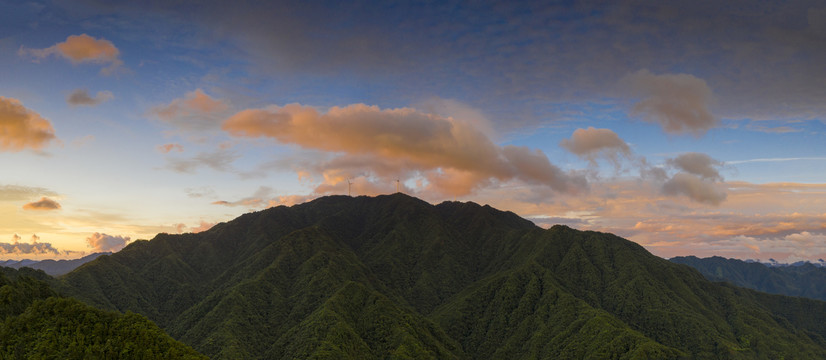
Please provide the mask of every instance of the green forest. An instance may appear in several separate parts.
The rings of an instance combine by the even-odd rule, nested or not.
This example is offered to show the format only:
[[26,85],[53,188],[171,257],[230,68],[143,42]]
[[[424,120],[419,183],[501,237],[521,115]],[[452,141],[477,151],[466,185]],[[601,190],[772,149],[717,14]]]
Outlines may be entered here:
[[0,329],[0,359],[206,359],[190,347],[171,338],[152,322],[143,316],[130,312],[124,314],[96,309],[75,299],[60,296],[48,285],[49,276],[39,270],[2,268],[0,275],[0,318],[2,322]]
[[744,287],[768,293],[809,298],[821,300],[826,300],[826,267],[819,267],[809,263],[804,263],[795,265],[771,266],[755,262],[748,262],[736,259],[726,259],[718,256],[701,259],[693,256],[671,258],[670,261],[691,266],[699,271],[708,279],[714,281],[726,281],[738,286]]
[[1,335],[4,358],[52,357],[63,358],[147,358],[198,358],[193,349],[213,359],[735,359],[826,358],[826,302],[772,295],[708,280],[695,269],[654,256],[639,245],[611,234],[576,230],[563,226],[542,229],[516,215],[473,203],[447,202],[435,206],[402,194],[375,197],[332,196],[290,207],[282,206],[247,214],[199,234],[160,234],[151,240],[134,242],[118,253],[102,256],[57,279],[26,268],[1,278],[5,321]]

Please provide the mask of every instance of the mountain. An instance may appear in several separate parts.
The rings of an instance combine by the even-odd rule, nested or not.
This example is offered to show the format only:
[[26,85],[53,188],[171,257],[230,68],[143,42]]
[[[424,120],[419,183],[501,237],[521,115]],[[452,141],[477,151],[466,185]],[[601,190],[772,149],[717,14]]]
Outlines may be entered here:
[[728,259],[720,257],[700,258],[689,256],[669,259],[673,262],[688,265],[698,270],[707,278],[713,281],[726,281],[736,285],[768,293],[804,297],[821,300],[826,300],[826,268],[809,263],[803,263],[786,266],[769,266],[765,264],[754,262],[748,262],[736,259]]
[[138,312],[159,324],[169,334],[214,359],[291,359],[295,358],[542,359],[570,358],[619,359],[717,358],[732,359],[826,358],[826,323],[806,314],[826,315],[826,302],[769,295],[706,280],[697,270],[652,255],[637,244],[610,234],[574,230],[561,225],[545,230],[512,213],[470,203],[447,202],[434,206],[404,194],[373,197],[332,196],[289,207],[282,206],[247,214],[202,233],[176,235],[160,234],[150,241],[137,241],[115,254],[98,258],[61,278],[61,291],[104,309]]
[[88,262],[93,260],[102,255],[108,255],[112,252],[102,252],[100,253],[94,253],[78,259],[66,260],[54,260],[50,259],[44,260],[31,260],[27,259],[23,260],[10,260],[0,261],[0,267],[6,267],[18,269],[24,267],[28,267],[33,269],[42,270],[52,276],[58,276],[63,275]]
[[95,309],[74,299],[59,296],[48,285],[49,276],[43,272],[26,268],[19,270],[2,267],[0,271],[0,359],[202,359],[206,358],[189,347],[171,338],[153,323],[141,315],[130,313],[122,314]]

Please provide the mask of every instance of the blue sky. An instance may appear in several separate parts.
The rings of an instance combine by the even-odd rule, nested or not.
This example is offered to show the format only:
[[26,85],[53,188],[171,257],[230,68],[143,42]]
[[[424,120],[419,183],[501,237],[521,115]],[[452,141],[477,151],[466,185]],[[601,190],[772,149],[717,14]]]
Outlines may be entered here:
[[358,196],[394,192],[396,179],[402,179],[405,192],[434,203],[452,199],[484,203],[531,218],[543,227],[562,222],[577,228],[613,232],[638,242],[659,256],[692,255],[789,260],[826,257],[826,67],[826,7],[815,1],[766,2],[638,1],[536,3],[532,2],[302,2],[232,3],[212,1],[107,2],[99,1],[0,1],[0,164],[0,258],[75,257],[98,250],[117,250],[129,242],[157,234],[199,231],[248,211],[303,202],[319,196],[346,193],[348,178]]

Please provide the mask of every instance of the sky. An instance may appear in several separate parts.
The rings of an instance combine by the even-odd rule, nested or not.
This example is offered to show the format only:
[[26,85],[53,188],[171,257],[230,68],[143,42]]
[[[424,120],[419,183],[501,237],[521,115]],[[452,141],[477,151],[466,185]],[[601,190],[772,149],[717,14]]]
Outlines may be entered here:
[[819,1],[569,1],[267,2],[243,1],[0,1],[0,259],[75,258],[98,251],[117,251],[137,239],[151,239],[157,233],[200,232],[245,213],[281,205],[293,205],[326,195],[380,195],[401,191],[429,202],[470,201],[517,213],[546,228],[555,224],[618,234],[663,257],[694,255],[787,262],[826,259],[826,5]]

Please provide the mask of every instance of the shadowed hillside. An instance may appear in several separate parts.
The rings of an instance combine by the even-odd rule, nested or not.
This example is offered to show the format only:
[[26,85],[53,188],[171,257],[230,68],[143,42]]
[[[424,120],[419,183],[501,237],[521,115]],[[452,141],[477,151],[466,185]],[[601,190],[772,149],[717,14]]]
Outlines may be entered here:
[[62,290],[98,307],[141,313],[156,322],[171,335],[215,359],[258,358],[439,358],[473,359],[590,358],[642,359],[647,358],[826,358],[823,326],[799,316],[804,307],[823,313],[826,305],[818,301],[795,305],[794,301],[710,282],[694,269],[653,256],[639,245],[609,234],[577,231],[560,225],[544,230],[514,214],[471,203],[446,202],[435,206],[402,194],[374,197],[326,197],[291,207],[278,207],[245,215],[199,234],[159,235],[152,240],[135,242],[120,252],[97,259],[63,277]]
[[26,268],[19,270],[0,268],[0,359],[202,359],[206,358],[187,346],[171,338],[153,323],[140,315],[129,312],[122,314],[95,309],[74,299],[59,296],[52,290],[47,282],[51,278],[43,272]]
[[693,256],[672,258],[670,261],[691,266],[701,272],[704,276],[713,281],[726,281],[735,285],[769,293],[792,296],[798,296],[821,300],[826,300],[826,268],[820,267],[807,263],[791,266],[768,266],[762,263],[748,262],[736,259],[726,259],[721,257],[699,258]]

